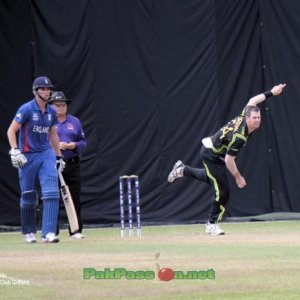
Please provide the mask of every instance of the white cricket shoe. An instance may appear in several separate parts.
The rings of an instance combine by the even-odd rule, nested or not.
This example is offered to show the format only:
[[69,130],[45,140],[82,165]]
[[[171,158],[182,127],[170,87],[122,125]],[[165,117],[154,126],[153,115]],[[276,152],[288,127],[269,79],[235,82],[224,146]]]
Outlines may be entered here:
[[34,233],[28,233],[26,234],[25,235],[25,239],[26,243],[36,243],[36,239]]
[[207,234],[214,235],[224,235],[225,233],[219,226],[218,224],[212,224],[208,221],[207,220],[206,226],[206,230],[205,230]]
[[184,176],[183,173],[184,167],[185,167],[182,161],[178,160],[174,165],[172,170],[169,174],[168,177],[168,182],[172,183],[175,179],[180,178]]
[[80,233],[76,233],[70,236],[71,239],[82,239],[86,237],[82,234]]
[[46,234],[46,236],[42,238],[42,241],[45,243],[58,243],[59,241],[59,237],[55,235],[55,234],[51,232],[51,233]]

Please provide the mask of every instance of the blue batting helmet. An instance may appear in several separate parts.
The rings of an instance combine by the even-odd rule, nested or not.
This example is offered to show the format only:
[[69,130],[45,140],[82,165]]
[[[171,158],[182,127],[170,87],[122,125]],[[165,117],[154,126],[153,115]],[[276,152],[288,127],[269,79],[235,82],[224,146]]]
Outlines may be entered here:
[[37,77],[34,81],[32,87],[32,88],[35,92],[38,88],[48,88],[52,89],[53,87],[53,86],[50,79],[48,77],[42,76],[41,77]]

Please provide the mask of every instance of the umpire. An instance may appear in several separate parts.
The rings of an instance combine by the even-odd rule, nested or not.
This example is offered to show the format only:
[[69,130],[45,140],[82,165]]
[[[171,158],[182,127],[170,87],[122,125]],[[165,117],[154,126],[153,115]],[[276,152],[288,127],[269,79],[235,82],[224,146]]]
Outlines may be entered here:
[[82,233],[81,206],[80,200],[81,186],[80,160],[80,156],[84,149],[86,148],[87,144],[81,123],[78,118],[77,118],[67,113],[68,105],[72,100],[67,99],[62,91],[57,91],[52,93],[52,97],[50,103],[55,109],[57,114],[58,122],[56,126],[57,132],[59,139],[59,145],[66,165],[64,171],[62,173],[66,183],[69,187],[74,204],[78,220],[79,230],[75,232],[71,232],[70,226],[69,231],[70,237],[74,239],[81,239],[85,237]]

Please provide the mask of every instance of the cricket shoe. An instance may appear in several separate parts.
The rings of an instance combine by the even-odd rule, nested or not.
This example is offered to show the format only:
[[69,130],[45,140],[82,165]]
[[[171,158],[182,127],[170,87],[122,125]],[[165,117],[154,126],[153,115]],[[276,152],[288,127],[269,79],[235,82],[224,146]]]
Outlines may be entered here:
[[76,233],[72,235],[71,234],[70,239],[82,239],[86,237],[82,234],[80,233]]
[[184,167],[185,167],[182,161],[178,160],[174,165],[172,170],[169,174],[168,177],[168,182],[172,183],[175,179],[180,178],[184,176],[183,173]]
[[34,233],[28,233],[26,234],[25,235],[25,239],[26,243],[36,243],[36,239]]
[[58,243],[59,241],[59,237],[57,236],[53,233],[49,233],[44,237],[42,237],[42,241],[45,243]]
[[213,224],[208,221],[207,220],[206,227],[206,233],[212,235],[224,235],[225,233],[219,226],[218,224]]

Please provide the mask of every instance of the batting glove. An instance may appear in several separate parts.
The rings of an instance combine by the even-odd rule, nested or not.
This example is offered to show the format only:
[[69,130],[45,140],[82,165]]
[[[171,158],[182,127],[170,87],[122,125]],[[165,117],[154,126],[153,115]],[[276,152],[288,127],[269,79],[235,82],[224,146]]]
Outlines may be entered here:
[[63,156],[56,156],[56,167],[59,172],[63,172],[63,171],[65,168],[66,163],[65,162],[63,159]]
[[17,168],[21,168],[26,164],[27,160],[26,158],[21,152],[18,148],[11,148],[11,151],[10,149],[9,153],[13,167]]

